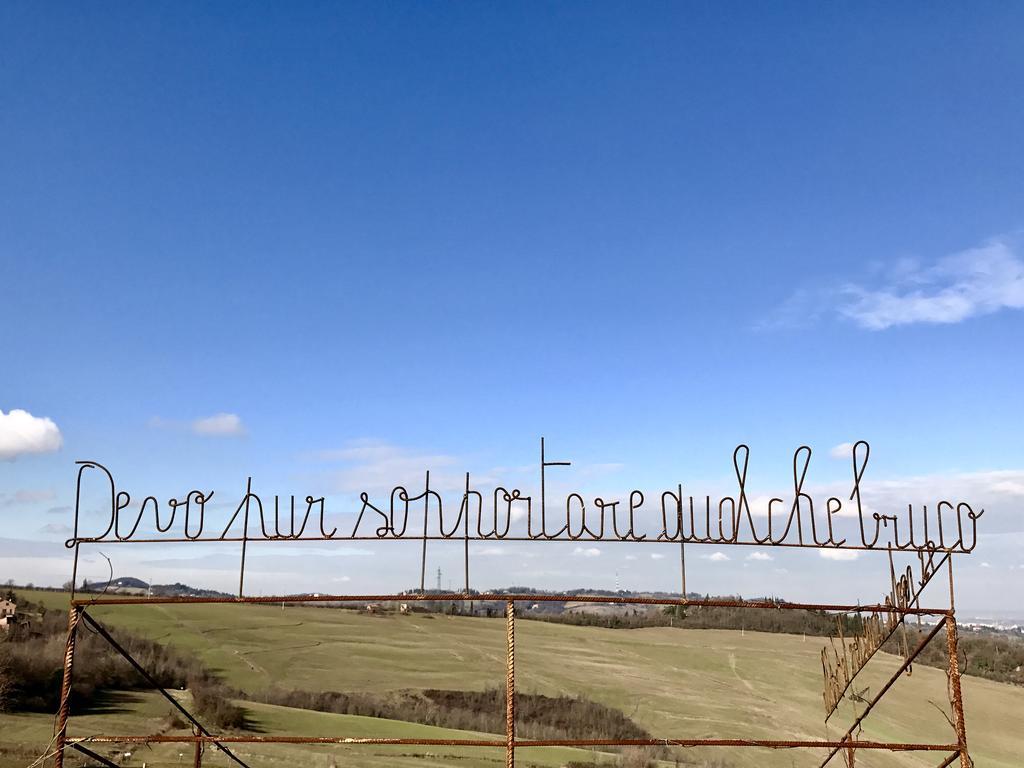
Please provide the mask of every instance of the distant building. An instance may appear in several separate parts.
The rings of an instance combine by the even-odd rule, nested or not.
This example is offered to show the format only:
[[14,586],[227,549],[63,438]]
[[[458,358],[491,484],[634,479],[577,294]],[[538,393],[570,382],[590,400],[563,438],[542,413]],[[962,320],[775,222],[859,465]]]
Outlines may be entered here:
[[0,600],[0,629],[6,631],[9,627],[14,625],[16,616],[17,608],[15,603],[6,599]]

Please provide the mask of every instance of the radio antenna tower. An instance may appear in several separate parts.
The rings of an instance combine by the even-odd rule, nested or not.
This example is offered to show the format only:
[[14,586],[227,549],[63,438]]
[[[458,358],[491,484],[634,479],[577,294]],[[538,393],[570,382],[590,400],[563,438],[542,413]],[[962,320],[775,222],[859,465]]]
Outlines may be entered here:
[[440,592],[442,588],[442,571],[440,566],[437,571],[437,591]]

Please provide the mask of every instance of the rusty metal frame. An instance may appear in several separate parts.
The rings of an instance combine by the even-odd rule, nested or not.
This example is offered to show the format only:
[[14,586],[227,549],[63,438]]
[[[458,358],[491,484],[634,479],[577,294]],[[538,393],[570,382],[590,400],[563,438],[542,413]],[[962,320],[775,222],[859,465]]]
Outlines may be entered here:
[[[226,744],[322,744],[443,746],[505,748],[507,768],[514,768],[516,750],[537,747],[626,747],[630,746],[739,747],[778,749],[829,749],[823,768],[841,751],[849,768],[853,768],[858,750],[940,752],[948,755],[937,768],[946,768],[959,760],[959,768],[970,768],[957,651],[953,569],[953,554],[969,554],[977,542],[977,513],[966,503],[939,502],[936,512],[938,541],[929,536],[927,506],[922,517],[924,542],[915,539],[913,507],[907,516],[910,537],[900,543],[898,516],[874,514],[874,537],[867,536],[859,492],[870,448],[862,440],[853,447],[853,493],[860,526],[860,544],[836,539],[831,520],[842,504],[832,496],[826,506],[827,540],[819,537],[812,500],[803,490],[811,449],[802,445],[793,458],[794,502],[782,535],[772,535],[772,505],[768,509],[768,536],[759,537],[747,502],[745,486],[749,449],[740,445],[732,456],[740,493],[718,502],[718,536],[712,534],[710,496],[704,536],[698,535],[690,496],[690,534],[684,534],[682,487],[661,494],[662,531],[655,539],[634,529],[634,513],[643,503],[643,493],[634,491],[629,494],[628,529],[620,532],[616,504],[594,499],[601,519],[599,532],[587,527],[587,512],[579,493],[567,496],[565,525],[549,533],[545,516],[545,468],[570,465],[548,460],[541,438],[540,527],[535,534],[530,522],[530,497],[500,488],[495,490],[493,531],[484,533],[482,495],[471,489],[468,472],[458,518],[451,530],[446,528],[439,494],[431,490],[428,472],[423,493],[413,497],[399,485],[392,494],[390,516],[370,503],[367,494],[360,494],[364,505],[351,535],[337,537],[324,526],[323,500],[306,496],[307,508],[300,531],[296,532],[293,496],[289,533],[282,534],[277,496],[274,500],[274,535],[268,533],[261,500],[253,494],[251,477],[242,502],[219,538],[202,538],[205,504],[214,495],[192,490],[183,501],[170,500],[171,520],[162,525],[154,496],[144,500],[130,533],[120,533],[120,514],[131,499],[125,491],[116,492],[112,474],[96,462],[79,462],[79,491],[84,470],[100,468],[110,481],[111,513],[109,528],[101,536],[81,537],[76,497],[74,537],[66,543],[75,552],[60,702],[55,725],[54,768],[63,768],[66,749],[74,749],[108,766],[113,764],[86,745],[108,743],[169,743],[194,744],[194,768],[200,768],[204,747],[212,743],[243,768],[249,768]],[[684,738],[618,739],[521,739],[516,736],[515,617],[518,602],[570,602],[815,611],[890,617],[891,630],[870,651],[839,692],[840,702],[856,675],[909,616],[937,616],[940,620],[912,651],[908,649],[900,666],[839,739],[809,740]],[[505,733],[502,739],[355,738],[340,736],[236,735],[211,733],[134,659],[88,611],[90,607],[174,604],[233,604],[422,602],[504,602],[506,626]],[[922,559],[920,590],[909,589],[900,600],[894,580],[893,599],[873,604],[829,604],[763,600],[689,599],[686,591],[685,544],[705,545],[790,547],[888,552],[892,572],[892,553],[917,553]],[[469,581],[469,545],[471,541],[553,542],[584,541],[680,544],[680,598],[584,594],[517,594],[472,592]],[[249,541],[360,541],[421,541],[420,592],[402,594],[246,596],[244,590],[246,548]],[[105,544],[231,542],[242,544],[238,595],[217,597],[76,597],[74,590],[81,545]],[[93,735],[73,738],[68,735],[75,644],[83,622],[105,640],[186,717],[193,727],[192,735]],[[861,723],[925,648],[944,628],[948,655],[948,690],[955,741],[950,743],[882,742],[858,738]],[[462,542],[465,554],[465,592],[429,593],[424,590],[428,541]],[[170,530],[177,506],[184,506],[184,538],[134,538],[150,498],[154,501],[156,528],[162,533]],[[921,607],[921,591],[943,564],[948,566],[949,608]],[[509,535],[512,503],[527,502],[527,536]],[[423,500],[423,533],[406,535],[411,501]],[[358,535],[359,524],[368,508],[385,521],[374,535]],[[956,513],[957,539],[948,542],[943,531],[943,506]],[[311,511],[320,502],[320,536],[303,536]],[[249,534],[250,500],[258,503],[261,537]],[[808,503],[813,543],[804,541],[801,523],[802,504]],[[579,499],[580,529],[574,536],[569,506],[574,496]],[[439,536],[428,532],[429,504],[435,496]],[[505,531],[498,532],[498,490],[507,506]],[[665,502],[667,496],[676,508],[676,531],[670,533]],[[401,532],[395,526],[395,496],[405,507]],[[468,532],[473,499],[477,501],[477,537]],[[227,535],[236,518],[244,512],[242,536]],[[198,531],[190,527],[189,510],[194,499],[199,514]],[[739,535],[744,513],[749,524],[749,538]],[[605,533],[605,509],[609,509],[613,532]],[[964,532],[963,509],[970,524],[970,547]],[[881,528],[893,528],[887,542],[879,542]],[[826,723],[838,704],[829,709],[826,695]],[[796,542],[789,536],[795,520]],[[925,554],[930,569],[925,578]]]
[[[941,620],[903,663],[846,733],[837,740],[719,739],[656,738],[648,739],[517,739],[515,732],[515,605],[521,602],[566,601],[699,607],[725,607],[757,609],[836,611],[846,613],[882,613],[894,610],[890,605],[813,604],[739,600],[654,598],[620,596],[451,593],[443,594],[277,596],[227,597],[102,597],[73,600],[70,611],[68,645],[57,726],[55,768],[62,768],[66,748],[86,750],[85,744],[118,743],[190,743],[197,746],[196,765],[201,761],[200,745],[214,744],[243,767],[246,762],[230,751],[226,744],[296,744],[403,745],[505,748],[507,768],[514,768],[516,749],[557,746],[569,747],[636,746],[719,747],[755,747],[775,749],[824,748],[831,750],[823,765],[841,750],[852,752],[859,750],[950,752],[965,767],[971,765],[967,754],[958,666],[953,662],[950,669],[951,701],[955,717],[957,742],[945,743],[913,743],[861,740],[854,737],[858,726],[929,642],[945,628],[951,659],[956,659],[956,628],[954,614],[949,608],[904,608],[906,615],[939,616]],[[468,600],[504,602],[506,618],[506,731],[504,739],[444,739],[271,736],[213,735],[173,697],[161,688],[116,640],[87,611],[88,607],[175,604],[260,604],[336,602],[459,602]],[[103,638],[194,724],[197,732],[190,736],[142,735],[95,735],[72,739],[67,733],[73,648],[77,629],[83,621]],[[952,764],[948,759],[939,768]]]

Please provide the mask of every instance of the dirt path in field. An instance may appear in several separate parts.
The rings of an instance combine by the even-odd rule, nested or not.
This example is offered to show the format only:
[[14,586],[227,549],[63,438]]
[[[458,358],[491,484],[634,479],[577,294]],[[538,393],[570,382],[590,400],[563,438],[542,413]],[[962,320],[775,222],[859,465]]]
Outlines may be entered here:
[[756,692],[754,686],[746,679],[738,673],[737,664],[737,659],[735,653],[729,652],[729,663],[732,671],[737,680],[739,680],[747,689],[753,693]]

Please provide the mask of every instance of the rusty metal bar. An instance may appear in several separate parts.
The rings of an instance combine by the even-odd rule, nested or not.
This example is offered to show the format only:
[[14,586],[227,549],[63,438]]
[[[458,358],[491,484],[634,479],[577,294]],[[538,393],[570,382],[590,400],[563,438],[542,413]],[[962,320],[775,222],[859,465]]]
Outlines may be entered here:
[[[784,749],[841,747],[851,746],[856,749],[902,752],[945,752],[958,749],[957,744],[883,742],[871,741],[726,739],[695,739],[652,738],[648,739],[581,739],[515,740],[516,749],[536,747],[668,746],[691,747],[742,747]],[[507,739],[435,739],[277,736],[174,736],[156,734],[121,736],[108,735],[84,737],[68,741],[77,743],[195,743],[298,744],[404,745],[422,746],[507,747]]]
[[967,750],[966,734],[957,646],[957,628],[955,620],[955,590],[952,558],[948,559],[948,578],[950,609],[946,619],[947,635],[947,647],[949,655],[948,677],[950,701],[954,717],[954,729],[958,739],[961,768],[972,768],[973,764]]
[[847,741],[854,731],[867,716],[873,708],[935,636],[944,628],[943,622],[939,622],[932,630],[915,648],[901,664],[885,684],[867,705],[864,711],[858,716],[840,741],[838,746],[834,748],[821,764],[820,768],[823,768],[836,755],[841,745],[852,743]]
[[[67,740],[76,743],[141,743],[264,744],[323,744],[443,746],[492,747],[506,747],[506,739],[425,739],[383,738],[295,736],[274,735],[266,736],[227,736],[217,735],[179,736],[159,734],[151,735],[95,735]],[[947,747],[955,750],[956,744]]]
[[509,600],[506,604],[507,648],[506,691],[506,768],[514,768],[515,762],[515,719],[516,705],[515,664],[515,601]]
[[948,686],[951,706],[953,713],[953,723],[959,746],[958,752],[960,759],[961,768],[970,768],[971,762],[968,755],[959,666],[958,662],[956,621],[953,616],[947,616],[944,622],[947,634],[947,646],[949,655]]
[[[209,736],[210,732],[187,710],[156,681],[109,633],[104,627],[83,611],[81,615],[87,623],[101,635],[121,656],[180,712],[192,723],[193,727],[205,736]],[[230,758],[244,768],[250,768],[247,764],[214,739],[215,744]]]
[[412,593],[408,594],[362,595],[306,595],[223,597],[158,596],[152,597],[101,597],[75,600],[73,604],[82,606],[152,604],[276,604],[281,603],[462,601],[471,600],[485,602],[573,602],[660,605],[676,605],[695,607],[758,608],[762,609],[824,611],[844,613],[895,613],[930,616],[950,614],[948,608],[901,608],[883,604],[822,604],[756,600],[693,599],[608,595],[464,593],[425,594]]
[[201,768],[202,764],[202,758],[205,746],[202,742],[196,741],[194,749],[193,764],[193,768]]
[[[517,748],[556,746],[587,747],[614,746],[668,746],[691,747],[754,747],[778,749],[817,748],[824,748],[836,745],[835,741],[738,739],[670,739],[635,739],[618,741],[610,739],[554,740],[521,740],[516,742]],[[846,742],[857,749],[884,750],[896,752],[915,751],[944,751],[957,746],[952,744],[935,744],[862,741]]]
[[56,722],[54,768],[63,768],[64,762],[64,756],[67,740],[67,726],[70,713],[70,702],[73,664],[77,633],[77,629],[84,611],[80,606],[72,604],[69,610],[68,625],[59,708]]

